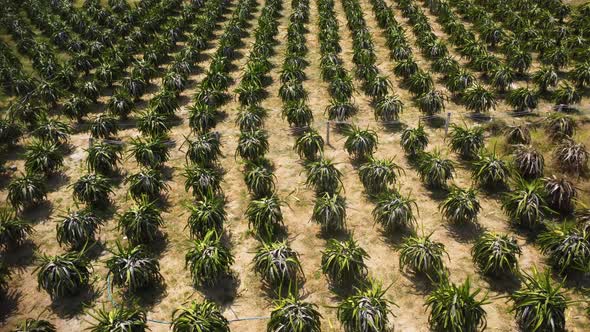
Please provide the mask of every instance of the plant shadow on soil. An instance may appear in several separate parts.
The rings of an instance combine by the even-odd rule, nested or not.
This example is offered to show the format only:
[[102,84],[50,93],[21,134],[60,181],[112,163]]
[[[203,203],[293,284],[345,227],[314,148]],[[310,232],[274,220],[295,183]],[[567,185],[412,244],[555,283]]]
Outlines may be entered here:
[[2,154],[0,160],[5,163],[5,162],[14,161],[21,159],[25,152],[26,151],[24,146],[20,145],[14,145],[6,147],[1,150]]
[[[194,101],[193,100],[190,96],[183,95],[179,95],[177,98],[177,100],[179,108],[185,107],[185,106],[190,104]],[[197,84],[193,81],[190,81],[188,84],[190,89],[190,87],[193,87]]]
[[125,178],[126,178],[129,173],[127,170],[122,169],[118,169],[116,170],[110,174],[106,175],[114,188],[118,188],[122,185],[124,185]]
[[461,168],[466,170],[472,173],[476,170],[476,168],[474,164],[475,159],[469,159],[463,158],[459,156],[459,157],[456,163],[454,164],[459,168]]
[[41,221],[47,220],[52,214],[53,210],[53,205],[50,201],[46,200],[37,205],[33,208],[29,209],[25,209],[22,213],[23,219],[28,220],[34,223]]
[[423,184],[424,188],[428,190],[428,195],[431,199],[440,203],[446,199],[449,193],[449,192],[448,188],[435,188],[425,183]]
[[[349,157],[349,162],[355,171],[356,172],[358,172],[359,168],[368,161],[367,160],[366,158],[357,158]],[[346,175],[345,173],[344,175]]]
[[492,199],[500,201],[504,196],[504,194],[510,190],[510,188],[506,185],[493,188],[488,187],[479,185],[478,187],[477,185],[478,193],[482,194],[485,198]]
[[57,191],[64,186],[69,185],[67,184],[71,182],[69,181],[71,180],[69,176],[65,174],[60,172],[53,175],[48,178],[47,183],[48,190],[51,192]]
[[[0,190],[4,190],[8,185],[12,179],[14,177],[10,175],[13,172],[3,172],[1,173],[0,174]],[[0,164],[1,165],[2,165],[1,161]]]
[[97,260],[101,256],[103,252],[105,252],[107,248],[106,241],[103,241],[99,239],[89,244],[88,245],[84,252],[84,255],[87,259],[92,260]]
[[153,308],[161,302],[167,295],[167,287],[166,282],[162,281],[148,287],[132,292],[125,290],[120,291],[121,296],[123,303],[134,303],[138,306],[149,312]]
[[22,295],[20,291],[16,290],[10,290],[6,292],[0,292],[0,297],[3,301],[0,301],[0,323],[6,322],[6,319],[13,315],[17,310],[18,304]]
[[530,244],[535,244],[538,236],[539,235],[547,229],[543,226],[540,226],[536,229],[525,228],[525,227],[517,225],[512,222],[511,222],[509,226],[510,230],[515,233],[518,234],[523,237],[527,245]]
[[97,206],[91,207],[88,208],[97,215],[101,220],[105,222],[114,218],[115,218],[117,211],[117,206],[113,205],[114,202],[110,201],[106,204],[101,205]]
[[405,227],[406,228],[399,228],[399,227],[394,230],[388,230],[381,227],[379,231],[381,235],[384,239],[384,243],[396,251],[403,242],[406,237],[411,236],[415,236],[417,232],[413,229]]
[[445,227],[452,238],[461,243],[468,243],[478,238],[484,233],[486,229],[482,225],[477,222],[466,222],[464,223],[445,223]]
[[172,181],[173,180],[173,176],[176,170],[175,168],[170,166],[164,165],[163,165],[158,168],[160,171],[162,175],[164,180],[168,181]]
[[399,274],[401,274],[411,281],[412,288],[415,290],[417,295],[425,296],[431,293],[436,287],[436,281],[431,280],[427,275],[420,273],[415,273],[411,271],[405,269],[401,269]]
[[406,124],[401,122],[392,122],[390,123],[382,123],[382,125],[385,131],[389,133],[397,133],[401,132],[407,128],[410,127]]
[[493,275],[482,275],[483,279],[488,283],[490,290],[501,293],[509,294],[513,293],[521,288],[521,280],[517,275],[513,273],[508,272],[503,274]]
[[332,293],[330,297],[337,302],[339,302],[354,294],[356,291],[356,289],[361,289],[365,286],[368,286],[369,284],[368,280],[356,280],[348,283],[344,285],[340,285],[333,282],[328,278],[327,279],[328,287]]
[[328,231],[322,229],[317,233],[316,237],[327,241],[328,240],[333,239],[339,241],[344,241],[353,238],[354,234],[351,232],[346,228],[345,229]]
[[568,273],[567,273],[566,277],[560,275],[556,272],[553,273],[556,280],[560,280],[564,279],[564,287],[569,289],[573,289],[577,291],[586,292],[590,287],[590,278],[588,274],[580,273],[582,272],[573,271]]
[[196,287],[196,289],[203,293],[206,298],[222,306],[228,306],[232,304],[238,294],[236,293],[239,288],[241,283],[239,276],[233,271],[229,275],[225,276],[219,280],[216,284],[208,287]]
[[168,248],[169,241],[166,233],[160,230],[156,236],[146,247],[150,254],[159,259],[166,251]]
[[84,288],[79,293],[61,298],[53,299],[51,303],[52,312],[56,314],[63,319],[68,319],[73,318],[81,314],[89,305],[100,297],[101,291],[95,289],[92,284]]
[[169,195],[167,192],[162,192],[153,200],[156,202],[156,206],[159,208],[161,212],[169,212],[171,208],[175,206],[170,202]]
[[24,270],[28,266],[32,264],[35,260],[35,254],[37,247],[35,243],[32,240],[28,239],[19,246],[17,247],[12,247],[8,248],[8,249],[3,257],[5,263],[9,266],[20,270]]

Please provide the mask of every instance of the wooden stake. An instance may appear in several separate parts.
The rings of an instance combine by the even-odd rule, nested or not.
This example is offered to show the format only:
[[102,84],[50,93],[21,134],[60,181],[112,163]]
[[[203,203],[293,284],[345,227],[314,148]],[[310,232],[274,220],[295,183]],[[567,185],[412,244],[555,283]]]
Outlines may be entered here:
[[329,147],[330,145],[330,121],[327,121],[326,124],[326,143]]
[[449,112],[448,111],[446,120],[445,125],[445,137],[447,136],[448,132],[449,125],[450,123],[451,113]]

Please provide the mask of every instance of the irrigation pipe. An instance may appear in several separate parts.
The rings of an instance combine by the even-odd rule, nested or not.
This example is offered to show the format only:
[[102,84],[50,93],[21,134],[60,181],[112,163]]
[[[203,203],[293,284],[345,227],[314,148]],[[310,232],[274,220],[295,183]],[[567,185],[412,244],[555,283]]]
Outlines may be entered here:
[[[112,290],[111,277],[110,274],[107,278],[107,296],[109,300],[114,307],[118,307],[121,306],[117,303],[116,303],[112,295]],[[229,323],[241,321],[265,320],[271,318],[268,316],[256,316],[254,317],[250,317],[231,319],[228,320]],[[172,322],[153,319],[151,319],[147,318],[146,321],[159,324],[171,325],[173,323]]]

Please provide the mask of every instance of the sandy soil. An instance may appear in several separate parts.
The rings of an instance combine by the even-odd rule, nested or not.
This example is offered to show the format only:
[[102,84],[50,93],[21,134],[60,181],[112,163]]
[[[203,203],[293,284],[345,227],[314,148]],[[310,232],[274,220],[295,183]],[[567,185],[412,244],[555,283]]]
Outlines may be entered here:
[[569,4],[574,6],[578,6],[586,4],[589,1],[583,0],[565,0],[564,3]]
[[[253,274],[251,262],[257,242],[249,233],[244,213],[249,199],[244,182],[241,163],[234,155],[239,130],[234,123],[238,102],[232,101],[221,108],[227,117],[214,129],[222,134],[224,158],[220,161],[226,172],[222,186],[227,198],[228,223],[226,229],[235,258],[233,269],[239,282],[233,298],[228,292],[207,294],[192,288],[189,274],[184,268],[184,255],[188,246],[188,235],[184,228],[188,214],[184,205],[192,198],[184,190],[182,171],[184,164],[184,153],[180,148],[185,136],[190,134],[187,119],[187,109],[196,83],[202,79],[210,60],[199,63],[199,69],[191,78],[191,87],[182,93],[182,108],[178,115],[184,121],[171,129],[170,137],[176,142],[166,169],[169,188],[163,215],[166,225],[162,232],[167,236],[160,247],[159,260],[166,287],[142,296],[141,304],[146,308],[150,319],[169,321],[172,310],[187,301],[211,296],[221,305],[228,319],[267,316],[272,308],[272,300],[262,288],[259,276]],[[91,299],[83,296],[54,304],[45,293],[37,290],[33,258],[34,251],[52,254],[63,252],[55,240],[55,224],[58,216],[73,205],[69,185],[83,173],[88,137],[86,133],[76,133],[70,138],[74,150],[68,155],[62,176],[52,179],[48,205],[27,213],[27,217],[35,219],[35,233],[29,246],[7,255],[14,272],[10,287],[17,293],[2,306],[5,318],[0,330],[8,330],[24,317],[47,317],[56,324],[59,331],[78,331],[89,325],[82,304],[88,303],[87,308],[111,307],[106,294],[104,260],[109,256],[107,251],[100,252],[93,261],[95,280],[94,287],[100,293]],[[280,113],[282,103],[278,96],[280,66],[283,62],[285,47],[279,43],[271,60],[275,67],[270,74],[274,83],[267,87],[268,97],[261,105],[270,111],[265,125],[269,134],[270,150],[267,157],[274,162],[278,194],[286,202],[283,211],[291,245],[300,255],[306,279],[302,293],[305,299],[318,305],[322,313],[322,331],[341,331],[334,307],[342,300],[329,289],[325,278],[320,271],[321,254],[327,239],[320,236],[319,227],[310,221],[314,199],[312,191],[305,187],[305,175],[298,156],[292,148],[294,139]],[[433,238],[443,243],[450,255],[449,267],[452,281],[460,282],[469,276],[475,285],[489,292],[491,303],[485,306],[488,316],[488,331],[514,331],[516,327],[506,297],[516,286],[512,284],[484,278],[477,272],[470,255],[471,246],[478,232],[446,226],[437,208],[442,198],[423,186],[415,170],[407,162],[399,145],[399,132],[375,123],[369,99],[360,92],[360,82],[355,81],[358,91],[354,97],[360,111],[353,121],[359,125],[376,130],[379,136],[379,148],[375,155],[380,158],[392,158],[406,170],[399,178],[398,185],[403,193],[411,192],[418,202],[420,229],[427,234],[433,232]],[[400,331],[427,331],[428,312],[423,305],[429,289],[423,282],[400,272],[396,248],[402,236],[386,237],[372,220],[371,213],[374,206],[366,197],[356,171],[343,148],[344,138],[332,130],[330,144],[324,154],[338,163],[337,167],[342,171],[347,205],[347,227],[370,256],[368,264],[371,277],[390,287],[386,296],[399,306],[392,308],[391,326]],[[329,101],[326,83],[320,78],[317,3],[311,0],[307,35],[310,65],[306,69],[307,79],[304,85],[309,94],[308,102],[314,113],[314,126],[324,134],[327,120],[324,111]],[[498,198],[480,193],[482,208],[479,222],[484,229],[514,234],[524,249],[519,264],[527,272],[534,266],[545,267],[545,261],[529,238],[510,229]],[[396,92],[407,106],[400,119],[404,126],[417,126],[420,113],[412,104],[412,97],[393,74],[393,65],[368,0],[361,0],[366,20],[374,39],[380,70],[389,76]],[[431,143],[428,149],[440,149],[457,164],[457,174],[454,183],[463,187],[471,186],[471,173],[466,165],[448,151],[443,128],[428,127]],[[336,13],[341,24],[344,67],[353,70],[350,34],[341,2],[336,0]],[[585,331],[590,324],[582,304],[571,306],[567,313],[569,331]],[[228,91],[232,91],[237,85],[253,39],[251,35],[245,38],[231,75],[235,82]],[[116,214],[101,228],[100,241],[109,248],[121,236],[116,229]],[[551,148],[542,130],[534,132],[534,144],[546,153],[547,174],[557,173],[551,163]],[[127,187],[121,183],[117,188],[113,197],[115,212],[121,213],[133,203],[126,197]],[[232,322],[232,331],[264,331],[266,320]],[[285,41],[290,11],[290,2],[284,2],[277,41]],[[462,106],[450,102],[447,107],[455,123],[470,123]],[[536,121],[541,117],[522,119],[507,115],[507,108],[502,103],[492,115],[507,122]],[[489,137],[487,145],[508,154],[501,137]],[[24,169],[20,149],[8,156],[8,163]],[[590,146],[589,124],[579,129],[577,139]],[[139,169],[131,159],[123,163],[121,177]],[[394,8],[397,20],[405,26],[412,45],[415,37],[398,9]],[[254,29],[264,1],[258,1],[257,9],[250,20],[249,32]],[[138,135],[136,129],[126,129],[118,135],[124,141]],[[427,60],[414,48],[418,63],[426,71],[429,67]],[[169,326],[150,322],[151,331],[167,331]],[[0,201],[5,201],[7,177],[1,181]],[[587,179],[575,179],[581,189],[590,190]],[[569,290],[571,298],[582,299],[572,286]],[[151,97],[148,93],[138,105],[140,110]],[[217,46],[216,38],[206,54],[211,54]],[[224,26],[220,24],[214,35],[219,36]],[[539,109],[547,110],[550,104],[545,102]],[[121,296],[115,289],[115,299],[120,302]],[[589,104],[587,95],[583,103],[587,109]],[[445,33],[437,30],[437,35],[443,38]],[[583,201],[589,203],[587,195],[583,193]],[[437,88],[445,88],[437,81]]]

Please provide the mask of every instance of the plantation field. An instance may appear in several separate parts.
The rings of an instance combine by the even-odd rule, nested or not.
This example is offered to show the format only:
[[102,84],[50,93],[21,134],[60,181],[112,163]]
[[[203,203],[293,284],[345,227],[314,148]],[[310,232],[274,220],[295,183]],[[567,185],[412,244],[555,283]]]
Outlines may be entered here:
[[[48,320],[59,331],[111,331],[96,328],[96,312],[125,306],[146,314],[141,320],[152,331],[168,331],[176,308],[208,300],[215,303],[233,331],[280,331],[269,326],[271,311],[286,294],[315,305],[322,328],[299,331],[362,331],[343,318],[341,304],[375,285],[382,285],[383,293],[374,296],[387,305],[383,328],[364,331],[425,331],[438,329],[429,299],[449,308],[434,295],[445,286],[462,285],[468,279],[486,315],[454,330],[518,331],[520,322],[513,309],[517,292],[526,288],[526,276],[544,270],[553,285],[563,283],[562,293],[568,300],[564,325],[556,330],[587,331],[590,327],[590,185],[586,147],[590,146],[590,46],[590,4],[581,4],[558,20],[555,1],[534,1],[320,0],[280,0],[128,1],[132,6],[115,7],[116,1],[42,1],[28,0],[19,5],[0,0],[7,13],[0,13],[0,76],[7,87],[0,92],[0,202],[7,213],[0,214],[0,331],[11,331],[28,318]],[[38,276],[48,257],[71,252],[88,265],[90,275],[74,294],[49,296],[51,286],[40,287]],[[510,234],[520,248],[517,265],[487,276],[473,258],[472,249],[485,233]],[[365,252],[366,271],[340,285],[323,271],[323,256],[332,240],[343,241],[352,238]],[[118,283],[110,261],[120,253],[116,243],[136,249],[139,244],[161,275],[135,289],[129,281]],[[285,280],[271,282],[255,263],[262,244],[286,242],[300,263]],[[442,265],[422,271],[399,260],[409,238],[425,239],[443,244]],[[186,254],[204,243],[233,257],[218,275],[212,268],[191,273]],[[81,242],[63,240],[64,216],[80,209],[101,219]],[[474,188],[477,212],[454,223],[442,207],[459,189]],[[103,174],[111,190],[105,202],[90,202],[75,196],[76,186],[86,174]],[[188,223],[199,203],[223,200],[224,222],[195,232]],[[507,185],[487,189],[477,174],[480,162],[492,154],[509,166],[499,179]],[[394,220],[398,227],[386,228],[374,211],[382,198],[391,196],[412,199]],[[14,182],[30,176],[39,178],[44,190],[39,199],[15,198]],[[575,198],[550,209],[552,176],[575,187]],[[120,220],[138,207],[162,217],[158,225],[133,228]],[[533,148],[542,165],[540,174],[525,174],[515,163],[525,145]],[[294,148],[297,138],[314,131],[324,139],[314,160]],[[452,176],[432,185],[423,171],[429,160],[453,164]],[[20,44],[16,21],[31,30],[32,49],[44,44],[53,58],[36,65],[34,57],[44,57]],[[219,133],[219,153],[191,155],[191,143],[209,133]],[[65,47],[42,21],[51,19],[72,38],[87,41],[84,52]],[[154,193],[131,189],[134,175],[152,172],[165,184]],[[339,174],[327,185],[309,180],[319,160],[331,160]],[[392,160],[391,178],[363,181],[362,171],[380,160]],[[402,142],[409,129],[424,128],[428,144],[413,155]],[[52,148],[64,160],[54,169],[32,166],[34,144],[45,158]],[[321,213],[314,213],[323,196],[336,199],[336,208],[329,225],[320,225]],[[555,262],[562,252],[545,243],[577,241],[579,248],[568,263]],[[507,206],[511,196],[530,190],[520,204],[542,212],[526,217]],[[254,168],[271,173],[269,188],[258,189],[244,177]],[[531,29],[526,33],[495,17],[504,5]],[[134,152],[139,142],[158,141],[160,163]],[[96,25],[97,34],[74,32],[77,19],[66,20],[69,11]],[[503,37],[492,43],[483,40],[484,11]],[[100,135],[95,132],[99,115],[109,114],[120,129]],[[279,199],[280,207],[260,217],[261,227],[251,213],[266,200]],[[109,30],[113,43],[93,57],[85,50]],[[103,169],[91,155],[103,143],[114,158]],[[125,14],[134,10],[138,17],[117,37],[107,26],[126,21]],[[97,82],[98,95],[77,105],[72,99],[86,94],[84,82]],[[61,67],[75,67],[71,82],[47,69],[53,60]],[[530,141],[518,146],[509,140],[515,128],[530,132]],[[7,225],[14,218],[31,227],[11,239]],[[462,129],[480,139],[473,148],[457,138]],[[208,173],[220,180],[191,179],[190,171]],[[20,89],[16,77],[30,77],[33,87]],[[245,151],[245,138],[268,142]],[[498,68],[510,70],[512,79],[502,84]],[[136,75],[143,66],[155,69],[140,80]],[[404,107],[379,108],[383,99]],[[131,80],[144,82],[133,97]],[[406,74],[400,63],[410,63],[416,70]],[[477,42],[462,41],[457,35],[473,35]],[[144,37],[123,39],[142,29]],[[574,156],[575,161],[564,160],[563,149]],[[456,15],[445,21],[442,8]],[[543,14],[556,20],[545,25]],[[464,145],[473,155],[459,154]],[[546,45],[537,40],[554,38]],[[401,49],[406,56],[391,55]],[[18,73],[9,73],[9,63]]]

